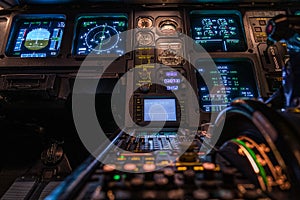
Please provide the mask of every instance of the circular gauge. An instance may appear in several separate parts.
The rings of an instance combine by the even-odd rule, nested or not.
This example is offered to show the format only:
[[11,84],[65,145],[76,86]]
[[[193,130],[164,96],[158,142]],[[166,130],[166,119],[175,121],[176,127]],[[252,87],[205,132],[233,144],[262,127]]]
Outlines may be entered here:
[[148,46],[152,44],[154,40],[154,37],[152,33],[150,32],[138,32],[136,35],[136,39],[139,45],[142,46]]
[[[119,36],[118,32],[114,27],[107,25],[99,25],[89,30],[85,35],[85,40],[86,44],[90,50],[97,52],[95,53],[100,53],[104,51],[107,51],[115,47],[119,40]],[[115,34],[115,37],[111,37],[114,36]]]
[[146,17],[143,17],[138,19],[138,23],[137,24],[138,28],[149,28],[153,26],[153,23],[151,19]]
[[159,24],[159,29],[162,33],[171,34],[175,33],[178,27],[178,23],[172,19],[163,19]]

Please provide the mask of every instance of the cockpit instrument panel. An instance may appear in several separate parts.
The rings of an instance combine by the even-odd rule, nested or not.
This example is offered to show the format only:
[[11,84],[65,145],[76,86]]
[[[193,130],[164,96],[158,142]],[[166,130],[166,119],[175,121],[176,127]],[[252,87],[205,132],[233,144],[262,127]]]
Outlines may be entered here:
[[[198,84],[200,108],[205,112],[217,112],[222,110],[227,107],[234,98],[242,97],[249,98],[254,98],[258,96],[258,93],[252,63],[248,60],[244,60],[232,61],[215,61],[217,69],[215,70],[206,70],[205,66],[205,62],[200,61],[197,63],[199,75],[198,80]],[[210,77],[213,87],[213,88],[210,92],[207,86],[204,81],[203,77]],[[219,76],[214,76],[214,74],[218,74]]]
[[175,99],[171,98],[169,99],[144,99],[144,121],[175,121],[177,120],[176,111],[176,103]]
[[[210,52],[241,52],[247,50],[244,33],[242,28],[240,16],[234,13],[220,13],[214,14],[211,12],[207,12],[193,11],[190,13],[191,33],[192,37],[196,43],[200,45],[205,49]],[[213,12],[216,13],[216,11]]]
[[12,57],[19,57],[23,58],[36,57],[56,57],[59,53],[61,43],[66,20],[64,15],[50,14],[44,15],[36,14],[28,15],[23,15],[15,16],[12,26],[8,43],[6,49],[6,55]]
[[73,50],[73,54],[78,55],[98,54],[103,55],[117,55],[121,56],[125,51],[126,46],[125,43],[125,39],[119,33],[126,31],[128,26],[128,20],[126,14],[102,14],[100,15],[82,16],[78,18],[77,22],[76,31],[76,35],[74,41]]

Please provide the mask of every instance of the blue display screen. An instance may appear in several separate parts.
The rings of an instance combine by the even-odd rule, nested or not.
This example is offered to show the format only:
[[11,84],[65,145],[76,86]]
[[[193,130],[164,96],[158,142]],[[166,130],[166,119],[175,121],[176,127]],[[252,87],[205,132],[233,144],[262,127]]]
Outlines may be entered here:
[[[204,112],[215,112],[220,111],[224,109],[236,98],[244,97],[245,98],[254,98],[258,96],[258,93],[252,63],[244,60],[245,61],[221,62],[216,62],[217,69],[213,70],[207,70],[204,63],[198,62],[198,87],[200,107]],[[209,90],[203,78],[204,77],[211,79],[211,84],[213,87],[212,91]]]
[[49,17],[45,16],[41,17],[40,15],[33,16],[35,15],[26,16],[28,15],[21,16],[17,16],[14,20],[13,26],[7,48],[6,53],[7,56],[27,58],[34,57],[55,57],[58,55],[60,48],[64,29],[65,25],[65,17],[62,15],[54,15],[56,16],[49,15]]
[[144,99],[144,121],[175,121],[177,120],[176,111],[176,103],[175,99]]
[[244,36],[242,27],[238,15],[232,14],[222,14],[224,15],[212,14],[190,14],[191,30],[191,34],[196,43],[202,46],[206,50],[210,52],[232,52],[245,51],[247,48]]
[[126,16],[121,15],[119,16],[84,16],[79,18],[77,24],[77,29],[73,47],[73,53],[76,55],[100,54],[103,55],[111,54],[120,56],[124,54],[125,50],[125,41],[120,34],[122,32],[127,30],[128,25]]

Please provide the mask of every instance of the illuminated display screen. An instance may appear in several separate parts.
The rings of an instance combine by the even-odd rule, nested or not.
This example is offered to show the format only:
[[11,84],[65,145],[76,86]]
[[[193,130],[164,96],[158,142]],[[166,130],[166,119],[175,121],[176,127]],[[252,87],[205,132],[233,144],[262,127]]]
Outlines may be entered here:
[[111,54],[120,56],[124,53],[125,49],[125,41],[120,35],[120,33],[127,30],[128,25],[127,21],[128,21],[126,16],[121,15],[119,16],[113,16],[109,17],[103,16],[85,16],[78,19],[76,35],[74,43],[74,55],[87,55],[91,53],[94,54],[105,54],[103,55]]
[[176,121],[176,103],[175,99],[144,99],[144,121]]
[[[258,96],[255,78],[251,62],[245,61],[235,61],[233,62],[215,62],[218,70],[214,70],[206,71],[205,66],[201,66],[201,64],[199,61],[199,69],[198,86],[199,98],[200,106],[203,111],[208,112],[220,111],[227,107],[234,98],[240,97],[244,97],[253,98]],[[201,78],[206,76],[210,76],[212,80],[213,89],[210,94],[207,86],[203,78]],[[219,75],[219,78],[214,77],[213,74]],[[222,87],[222,82],[223,84],[224,87]]]
[[245,51],[247,48],[244,36],[242,27],[238,15],[232,14],[227,14],[222,15],[217,14],[213,15],[213,14],[206,15],[200,14],[190,14],[191,26],[191,31],[192,37],[196,43],[201,45],[204,49],[210,52],[228,52],[226,51],[232,52]]
[[60,48],[64,29],[65,25],[65,17],[62,15],[48,15],[41,17],[41,15],[20,15],[15,18],[14,21],[12,30],[10,34],[10,40],[9,40],[6,52],[7,56],[27,58],[30,57],[55,57],[58,55]]

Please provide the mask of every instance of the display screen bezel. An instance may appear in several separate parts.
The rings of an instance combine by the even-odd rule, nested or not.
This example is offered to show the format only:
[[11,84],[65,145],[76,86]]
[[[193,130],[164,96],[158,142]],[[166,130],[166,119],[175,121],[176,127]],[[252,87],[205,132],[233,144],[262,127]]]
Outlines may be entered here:
[[[47,58],[58,57],[60,53],[62,43],[64,35],[64,31],[66,22],[66,16],[63,14],[18,14],[20,15],[15,15],[12,21],[9,36],[6,45],[5,51],[5,55],[8,57],[20,58],[24,59],[31,58]],[[56,55],[47,55],[47,51],[51,52],[49,51],[51,50],[46,50],[40,51],[42,50],[38,50],[36,51],[45,52],[47,56],[41,57],[37,56],[27,57],[22,57],[22,51],[20,51],[20,55],[13,55],[15,51],[14,50],[15,45],[17,38],[17,34],[19,33],[20,29],[24,22],[29,21],[41,21],[39,20],[48,21],[53,21],[64,22],[63,32],[61,37],[60,44],[60,45],[57,51]]]
[[[228,50],[226,51],[222,49],[214,50],[210,50],[210,48],[205,48],[205,46],[203,46],[204,49],[209,52],[243,52],[247,50],[247,41],[245,36],[245,32],[243,24],[242,16],[240,12],[236,10],[194,10],[190,12],[189,16],[190,30],[190,34],[194,41],[195,37],[193,29],[193,21],[200,20],[203,18],[210,17],[231,17],[235,19],[237,24],[239,36],[240,36],[240,41],[238,45],[235,45],[235,48],[231,47],[232,50]],[[195,49],[198,50],[200,45],[195,42]],[[201,47],[200,50],[202,49]]]
[[[143,112],[143,120],[146,122],[160,122],[165,120],[148,120],[148,118],[146,118],[146,111],[148,104],[147,106],[147,102],[150,103],[150,101],[160,103],[164,101],[173,101],[171,106],[173,110],[174,108],[175,116],[171,117],[173,118],[169,120],[168,119],[164,121],[167,122],[176,122],[178,118],[177,113],[177,106],[176,99],[174,98],[146,98],[144,99],[143,100],[143,107],[144,105]],[[169,112],[167,112],[168,114],[169,116]],[[165,108],[164,105],[163,107]]]
[[[228,59],[214,59],[216,66],[217,67],[221,65],[232,65],[236,67],[237,68],[243,69],[244,68],[245,70],[245,66],[248,67],[253,76],[250,76],[250,74],[248,72],[249,76],[247,77],[251,77],[253,86],[253,93],[254,97],[252,98],[258,98],[260,95],[259,89],[258,85],[257,74],[255,67],[252,60],[247,58],[232,58]],[[196,69],[197,80],[197,84],[199,100],[199,107],[201,112],[207,113],[216,112],[221,112],[219,111],[205,111],[203,105],[204,105],[201,100],[200,82],[202,78],[199,76],[201,76],[199,71],[197,70]],[[245,98],[250,98],[248,97],[235,97],[230,100]],[[227,105],[227,108],[230,104],[230,101]],[[203,64],[205,62],[204,60]],[[198,61],[201,62],[203,61]]]
[[[74,57],[86,57],[87,55],[104,57],[117,56],[121,56],[119,55],[114,53],[110,54],[105,53],[103,54],[78,54],[77,49],[78,51],[78,39],[80,32],[81,28],[81,24],[87,20],[111,20],[119,18],[124,18],[126,21],[126,29],[127,31],[129,26],[129,22],[128,15],[125,13],[100,13],[95,14],[89,13],[87,14],[80,14],[80,15],[76,17],[76,22],[74,28],[74,35],[72,43],[72,48],[71,52]],[[127,48],[127,44],[124,41],[124,52],[126,52]]]

